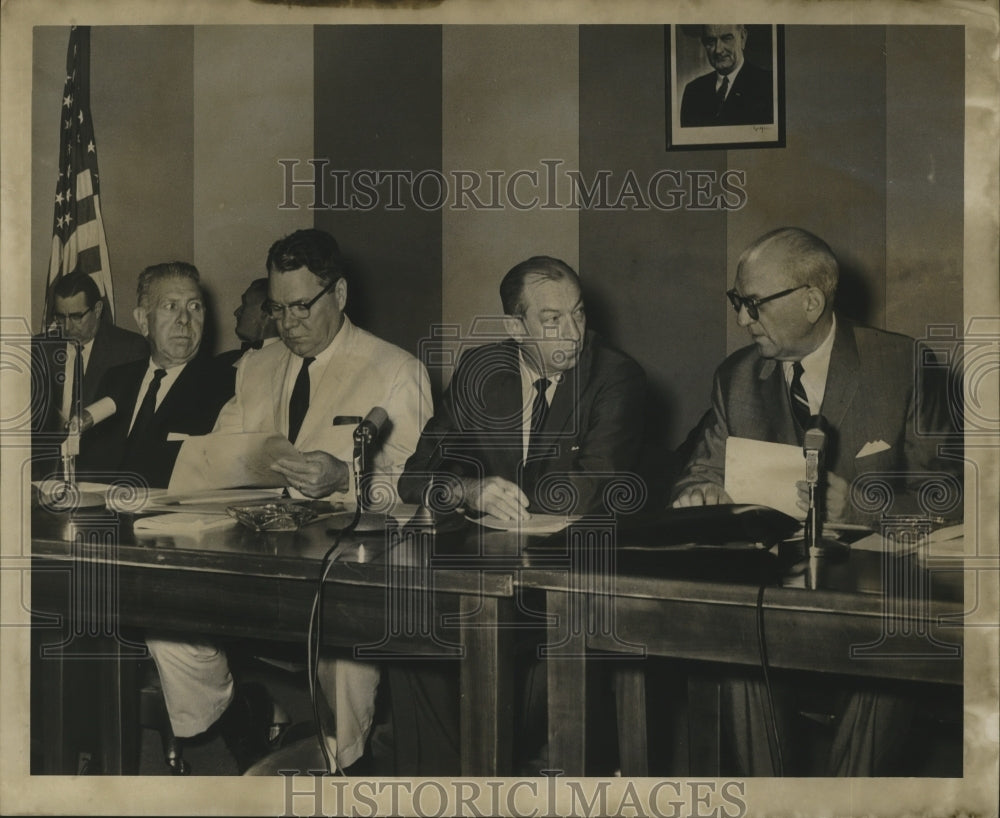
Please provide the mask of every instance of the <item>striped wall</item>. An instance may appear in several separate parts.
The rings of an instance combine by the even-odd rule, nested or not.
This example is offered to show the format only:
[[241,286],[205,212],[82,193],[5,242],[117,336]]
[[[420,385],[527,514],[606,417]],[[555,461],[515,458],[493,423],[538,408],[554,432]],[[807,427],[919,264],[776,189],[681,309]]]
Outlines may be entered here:
[[[961,324],[964,34],[960,27],[786,27],[786,148],[754,150],[665,151],[663,26],[126,27],[93,30],[93,102],[102,174],[102,192],[119,303],[130,309],[135,276],[144,265],[169,258],[192,258],[209,280],[217,327],[215,349],[235,346],[231,314],[245,280],[259,274],[269,242],[295,228],[315,224],[336,234],[356,272],[347,309],[360,324],[415,352],[432,325],[443,322],[470,330],[475,317],[498,312],[497,283],[509,266],[536,252],[559,256],[581,270],[591,324],[643,363],[651,383],[652,438],[666,449],[677,445],[707,405],[712,371],[725,354],[746,342],[723,297],[741,250],[758,234],[781,224],[801,224],[827,238],[844,263],[847,310],[873,323],[919,336],[928,322]],[[32,265],[35,303],[39,305],[48,250],[57,117],[67,30],[35,29]],[[745,205],[737,208],[570,208],[565,170],[578,170],[583,181],[606,173],[614,196],[630,171],[641,184],[665,169],[677,175],[681,188],[728,171],[744,174]],[[282,159],[299,159],[297,179],[313,173],[306,160],[317,157],[339,175],[371,171],[426,173],[423,202],[434,199],[435,177],[447,185],[443,202],[422,207],[404,187],[398,207],[386,207],[388,188],[382,183],[374,206],[311,208],[311,190],[299,188],[286,208]],[[479,208],[457,194],[458,177],[478,180]],[[548,186],[546,162],[557,169],[558,185]]]

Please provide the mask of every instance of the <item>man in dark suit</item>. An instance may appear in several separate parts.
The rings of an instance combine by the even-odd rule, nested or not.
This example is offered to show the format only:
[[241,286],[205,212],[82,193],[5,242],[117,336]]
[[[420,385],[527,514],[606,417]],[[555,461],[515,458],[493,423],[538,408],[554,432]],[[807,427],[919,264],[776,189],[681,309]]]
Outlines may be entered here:
[[233,314],[236,319],[235,333],[241,342],[240,348],[220,353],[217,357],[220,361],[234,365],[251,349],[260,349],[266,343],[275,342],[280,338],[274,319],[263,309],[268,297],[268,279],[264,277],[253,280],[241,296],[241,302]]
[[744,53],[748,35],[745,25],[707,25],[703,27],[702,42],[709,62],[714,70],[687,83],[682,98],[680,116],[681,127],[701,127],[705,126],[769,124],[774,122],[773,101],[773,76],[771,71],[759,67],[745,60]]
[[58,463],[59,446],[64,438],[65,425],[71,414],[94,402],[101,378],[111,367],[144,358],[149,352],[142,336],[119,327],[106,318],[98,287],[91,276],[81,273],[74,273],[61,278],[53,287],[53,319],[61,334],[35,337],[32,343],[33,379],[41,388],[32,401],[35,454],[34,472],[38,477],[52,470]]
[[[399,482],[399,494],[405,501],[428,504],[439,512],[462,506],[471,517],[486,514],[508,521],[523,519],[535,512],[606,513],[603,490],[614,477],[635,468],[643,436],[644,372],[634,360],[606,344],[595,332],[588,332],[579,279],[570,265],[551,257],[533,257],[511,268],[499,287],[509,339],[475,348],[462,356],[434,417],[427,424]],[[458,675],[438,662],[423,667],[391,665],[389,673],[397,762],[406,765],[397,775],[455,774],[458,770]],[[517,756],[521,772],[537,774],[544,764],[546,682],[544,668],[533,656],[522,656]]]
[[[675,507],[732,502],[725,490],[726,443],[731,436],[802,446],[805,429],[822,417],[827,433],[825,488],[820,504],[827,521],[875,523],[875,513],[851,503],[851,483],[874,471],[893,491],[892,515],[915,511],[920,479],[939,474],[956,489],[956,507],[960,509],[961,461],[940,456],[939,445],[956,442],[943,384],[924,382],[918,393],[914,379],[915,341],[907,337],[851,323],[834,313],[833,302],[839,275],[838,261],[824,241],[799,228],[780,228],[759,238],[740,256],[734,288],[727,293],[742,326],[747,328],[754,343],[732,354],[716,371],[711,409],[687,467],[675,486]],[[912,704],[910,698],[873,686],[846,694],[826,773],[840,775],[884,775],[904,734]],[[775,775],[763,722],[762,688],[754,682],[725,684],[724,688],[739,775]],[[807,507],[805,482],[799,484],[800,507]],[[783,758],[792,758],[786,746]]]
[[184,437],[209,433],[223,404],[233,395],[235,374],[232,368],[198,355],[204,329],[204,304],[198,271],[190,263],[174,262],[147,267],[140,275],[138,285],[138,305],[133,314],[148,343],[148,357],[108,370],[95,393],[95,399],[112,398],[116,414],[83,435],[78,470],[97,478],[131,472],[153,487],[166,488]]
[[588,332],[579,281],[573,269],[558,259],[536,256],[513,267],[499,287],[510,339],[476,348],[463,355],[434,418],[426,425],[416,451],[408,462],[398,490],[405,501],[421,502],[433,477],[444,478],[444,491],[450,486],[455,505],[508,520],[553,507],[546,491],[546,475],[572,488],[568,514],[601,511],[604,487],[615,474],[633,469],[642,440],[641,422],[645,385],[644,373],[634,360],[607,345],[595,332]]

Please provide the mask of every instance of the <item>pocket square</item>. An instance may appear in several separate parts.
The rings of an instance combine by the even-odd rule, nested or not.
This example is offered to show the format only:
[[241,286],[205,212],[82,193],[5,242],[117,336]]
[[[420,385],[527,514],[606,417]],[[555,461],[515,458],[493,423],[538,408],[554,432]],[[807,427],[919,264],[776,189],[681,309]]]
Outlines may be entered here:
[[866,457],[887,450],[891,448],[889,444],[883,440],[879,440],[875,441],[870,441],[865,444],[857,454],[856,458]]
[[175,442],[184,441],[190,438],[192,436],[189,434],[177,432],[169,432],[167,436],[167,442]]

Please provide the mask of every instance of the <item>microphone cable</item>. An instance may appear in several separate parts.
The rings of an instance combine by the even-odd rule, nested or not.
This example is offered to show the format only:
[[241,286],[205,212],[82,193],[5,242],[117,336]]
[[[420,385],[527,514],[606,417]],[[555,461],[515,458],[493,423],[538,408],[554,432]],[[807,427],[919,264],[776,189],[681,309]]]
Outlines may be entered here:
[[775,711],[764,627],[764,618],[763,599],[767,584],[763,583],[759,586],[756,603],[756,627],[759,655],[763,676],[767,702],[767,711],[764,715],[767,731],[772,764],[775,768],[778,777],[784,777],[783,761],[780,740]]
[[319,744],[327,769],[333,775],[339,771],[335,759],[331,759],[325,738],[319,707],[321,685],[318,676],[319,655],[322,642],[323,610],[323,591],[326,580],[333,566],[343,554],[346,544],[342,542],[345,535],[351,533],[359,523],[362,512],[362,504],[358,501],[351,519],[347,525],[339,529],[330,529],[328,533],[334,533],[334,540],[321,559],[317,586],[309,619],[307,663],[311,706]]

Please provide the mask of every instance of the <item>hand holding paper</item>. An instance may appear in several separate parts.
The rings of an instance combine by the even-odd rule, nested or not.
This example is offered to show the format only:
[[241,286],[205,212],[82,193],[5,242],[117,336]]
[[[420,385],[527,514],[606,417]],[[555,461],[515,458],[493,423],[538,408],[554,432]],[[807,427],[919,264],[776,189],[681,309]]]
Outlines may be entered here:
[[188,438],[183,441],[172,473],[168,491],[172,493],[188,493],[211,489],[243,487],[280,487],[286,485],[284,478],[270,467],[280,460],[290,468],[295,464],[305,464],[305,459],[285,437],[271,432],[248,433],[216,433]]
[[805,478],[805,461],[802,448],[798,446],[767,442],[737,437],[729,437],[726,444],[725,479],[725,490],[734,503],[767,505],[800,520],[805,518],[805,511],[798,505],[799,493],[797,484]]
[[326,452],[318,451],[300,453],[296,451],[295,456],[279,458],[269,466],[272,470],[286,478],[288,486],[297,490],[307,497],[323,497],[333,493],[346,491],[350,484],[349,472],[347,464]]

